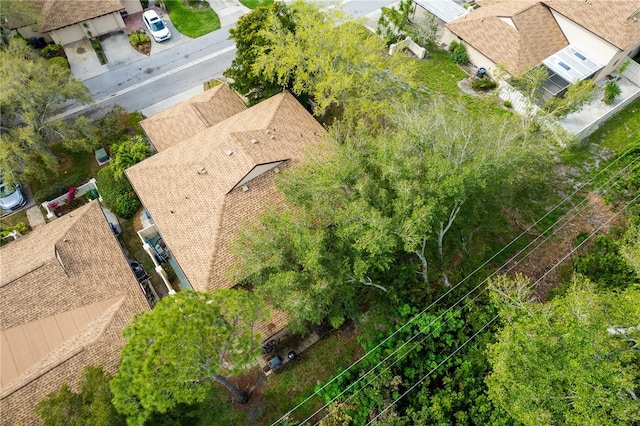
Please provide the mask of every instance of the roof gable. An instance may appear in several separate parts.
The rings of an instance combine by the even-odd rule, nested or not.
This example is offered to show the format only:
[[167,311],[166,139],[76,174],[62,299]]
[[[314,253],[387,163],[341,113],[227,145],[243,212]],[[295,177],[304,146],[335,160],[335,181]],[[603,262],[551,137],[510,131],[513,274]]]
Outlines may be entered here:
[[246,107],[235,93],[226,85],[222,84],[204,92],[186,101],[172,107],[140,122],[140,124],[158,152],[162,151],[178,143],[183,141],[208,128],[213,126],[238,113],[244,111]]
[[568,45],[567,40],[549,10],[536,0],[494,1],[482,3],[481,7],[462,17],[448,24],[447,28],[463,40],[496,63],[504,65],[510,73],[519,74],[526,71],[557,51]]
[[[0,409],[7,414],[7,422],[13,423],[26,420],[17,416],[29,414],[37,402],[65,382],[73,384],[85,364],[103,365],[110,370],[116,367],[122,343],[121,332],[135,314],[150,308],[111,230],[97,201],[93,201],[61,217],[0,248],[2,283],[0,287],[0,327],[2,334],[0,349],[1,366]],[[88,353],[86,362],[80,353]]]
[[[257,191],[257,178],[247,183],[248,192],[237,186],[257,165],[287,161],[294,164],[302,160],[305,150],[325,134],[324,129],[297,101],[290,93],[283,92],[194,135],[190,138],[149,158],[127,170],[126,174],[192,286],[198,291],[219,286],[210,282],[213,256],[227,255],[226,250],[219,250],[220,236],[233,223],[251,219],[252,214],[265,204],[277,200],[274,187],[266,191]],[[243,203],[247,206],[239,210],[234,207]],[[225,278],[223,287],[230,285]]]

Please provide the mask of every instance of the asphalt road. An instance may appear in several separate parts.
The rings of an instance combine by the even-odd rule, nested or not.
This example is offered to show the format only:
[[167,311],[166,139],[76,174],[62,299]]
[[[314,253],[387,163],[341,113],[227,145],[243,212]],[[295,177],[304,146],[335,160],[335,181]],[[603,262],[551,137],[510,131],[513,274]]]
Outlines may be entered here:
[[[88,105],[69,104],[62,111],[63,115],[70,117],[81,114],[93,118],[101,116],[117,103],[130,111],[141,110],[193,88],[204,82],[220,76],[231,63],[235,56],[235,44],[228,38],[230,25],[219,30],[186,42],[175,47],[144,58],[116,69],[84,81],[95,103]],[[375,1],[353,0],[344,2],[344,10],[358,18],[382,7],[393,3],[393,1],[383,0]]]

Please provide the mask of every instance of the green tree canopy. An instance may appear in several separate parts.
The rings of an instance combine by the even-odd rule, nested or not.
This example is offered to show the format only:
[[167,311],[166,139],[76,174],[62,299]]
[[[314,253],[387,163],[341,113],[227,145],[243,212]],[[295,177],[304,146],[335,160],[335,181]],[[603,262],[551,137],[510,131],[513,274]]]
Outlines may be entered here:
[[73,392],[66,383],[57,391],[50,394],[37,405],[36,413],[43,419],[45,426],[57,426],[61,425],[82,426],[89,424],[99,426],[117,426],[126,424],[124,416],[118,414],[112,404],[112,395],[109,385],[111,376],[103,371],[103,367],[87,366],[84,370],[79,386],[79,392]]
[[93,127],[86,118],[80,117],[73,124],[63,120],[52,120],[60,107],[68,101],[87,103],[91,100],[86,87],[72,76],[70,70],[43,59],[22,39],[13,38],[10,43],[0,49],[0,82],[2,86],[0,93],[0,169],[5,175],[28,176],[44,179],[48,173],[57,173],[57,160],[47,146],[51,143],[61,141],[68,147],[75,150],[90,150],[97,145]]
[[382,115],[390,105],[401,100],[408,91],[408,83],[414,70],[413,63],[408,57],[400,55],[389,56],[382,41],[343,12],[339,6],[323,9],[322,5],[295,0],[290,5],[293,22],[293,29],[274,8],[267,16],[263,29],[257,35],[266,45],[254,47],[257,52],[252,65],[253,73],[266,81],[291,90],[295,95],[308,97],[315,103],[315,112],[319,114],[327,112],[330,107],[342,109],[345,118],[355,121],[365,118],[376,118]]
[[[416,264],[425,285],[434,284],[434,277],[429,272],[430,257],[441,267],[448,252],[459,251],[458,241],[467,235],[459,217],[478,217],[483,205],[495,198],[507,203],[510,191],[526,180],[541,158],[543,142],[527,140],[516,121],[476,119],[467,111],[435,102],[416,110],[398,110],[388,130],[374,135],[361,131],[332,134],[339,140],[326,142],[318,158],[282,174],[278,186],[294,208],[286,214],[275,213],[267,215],[259,226],[242,230],[236,248],[242,261],[235,278],[252,284],[278,307],[289,312],[291,324],[302,324],[305,320],[317,323],[327,315],[336,326],[359,305],[375,293],[393,300],[401,289],[414,281]],[[453,229],[459,237],[447,249],[445,238]],[[412,259],[408,280],[402,263]],[[446,285],[449,279],[440,275]]]
[[229,381],[228,376],[245,371],[252,367],[256,357],[261,354],[261,338],[254,329],[256,321],[265,319],[266,312],[262,301],[246,291],[230,289],[217,291],[213,294],[190,291],[182,291],[173,296],[162,299],[152,311],[137,315],[123,334],[127,341],[123,349],[120,367],[111,384],[116,409],[126,416],[129,424],[142,424],[153,413],[166,413],[180,404],[191,404],[204,401],[213,381],[220,383],[232,392],[237,402],[245,403],[249,396]]
[[578,276],[574,280],[567,294],[543,304],[529,302],[530,283],[522,277],[512,280],[503,277],[493,281],[491,285],[505,324],[497,334],[497,343],[491,346],[488,353],[493,370],[486,380],[491,400],[511,415],[516,421],[525,425],[554,424],[581,425],[589,424],[606,425],[634,424],[640,421],[638,398],[640,391],[640,354],[637,349],[640,336],[640,289],[633,287],[620,292],[597,292],[594,285],[587,280]]
[[144,140],[143,136],[131,136],[122,142],[112,145],[111,150],[111,155],[113,159],[110,166],[113,168],[114,177],[118,180],[125,179],[124,171],[128,168],[142,161],[151,155],[151,150],[148,143]]
[[5,0],[0,3],[0,46],[8,44],[12,37],[11,28],[18,28],[23,26],[30,25],[37,27],[41,18],[33,6],[34,6],[32,2],[17,0]]
[[254,65],[258,56],[269,50],[271,43],[260,33],[264,30],[268,30],[267,20],[269,16],[279,20],[284,30],[293,32],[295,27],[291,10],[285,2],[276,2],[267,7],[257,7],[251,12],[242,16],[237,22],[235,27],[229,30],[231,37],[236,43],[236,55],[231,65],[224,73],[225,77],[232,79],[230,86],[248,99],[250,105],[255,104],[276,94],[282,90],[282,86],[273,81],[267,80],[254,71]]

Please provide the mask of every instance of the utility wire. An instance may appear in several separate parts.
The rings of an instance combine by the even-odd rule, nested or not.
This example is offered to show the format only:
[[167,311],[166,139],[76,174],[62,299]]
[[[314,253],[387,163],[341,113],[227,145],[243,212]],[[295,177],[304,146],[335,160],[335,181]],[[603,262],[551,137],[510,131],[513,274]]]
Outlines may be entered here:
[[[504,267],[511,263],[521,254],[542,237],[546,237],[517,262],[516,262],[503,273],[507,273],[514,269],[519,263],[530,255],[545,243],[560,230],[587,209],[591,204],[590,202],[583,208],[568,219],[559,227],[555,226],[568,217],[568,213],[576,209],[589,199],[585,197],[580,203],[572,208],[566,214],[551,225],[526,246],[508,260],[501,266],[488,276],[456,302],[444,311],[427,326],[428,328],[444,316],[462,301],[468,297],[492,277],[496,275],[502,271]],[[363,380],[372,372],[420,335],[420,332],[418,332],[382,360],[353,382],[330,401],[326,403],[303,421],[303,424],[324,409],[358,383]],[[377,378],[384,372],[403,359],[415,348],[448,322],[450,317],[445,319],[443,323],[422,338],[420,342],[396,359],[389,365],[380,371],[373,379]],[[468,306],[486,291],[486,287],[466,303],[461,309],[463,309]],[[366,387],[366,385],[349,396],[346,401],[351,399]],[[639,159],[635,159],[621,170],[614,177],[635,163]],[[616,184],[623,178],[618,178],[606,188],[605,192]],[[612,177],[596,190],[600,190],[614,178]],[[553,228],[553,232],[548,235],[544,235]],[[326,417],[325,415],[320,421]],[[625,178],[629,173],[628,171]]]
[[[466,341],[443,360],[437,367],[433,369],[400,395],[397,399],[393,401],[385,408],[366,424],[366,426],[370,425],[384,413],[423,381],[445,362],[449,360],[453,356],[468,343],[472,340],[483,330],[499,317],[499,313],[489,321],[477,332]],[[558,266],[589,240],[606,225],[607,225],[624,210],[640,198],[640,194],[630,201],[619,211],[597,228],[586,238],[574,248],[569,251],[562,259],[557,262],[534,283],[530,287],[534,287],[554,269]]]
[[286,419],[295,411],[344,374],[397,334],[405,327],[410,324],[453,291],[459,286],[487,265],[519,239],[530,231],[542,221],[584,188],[591,183],[600,175],[612,167],[636,147],[640,145],[640,140],[630,147],[623,153],[597,173],[586,182],[578,186],[572,193],[568,195],[540,218],[479,266],[420,312],[412,317],[408,321],[355,361],[348,367],[339,373],[326,383],[317,389],[310,395],[271,424],[274,425]]

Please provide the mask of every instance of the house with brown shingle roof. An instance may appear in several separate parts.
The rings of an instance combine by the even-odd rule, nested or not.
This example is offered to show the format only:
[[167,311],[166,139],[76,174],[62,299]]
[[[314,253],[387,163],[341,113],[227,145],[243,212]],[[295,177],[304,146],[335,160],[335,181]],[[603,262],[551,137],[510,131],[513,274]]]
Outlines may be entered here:
[[143,120],[140,123],[148,138],[158,152],[162,151],[197,134],[246,109],[245,105],[237,95],[225,84],[221,84],[215,87],[161,112]]
[[101,365],[112,374],[117,368],[123,341],[120,334],[136,313],[148,310],[149,305],[97,201],[94,201],[51,222],[0,248],[0,324],[1,334],[0,357],[0,423],[6,425],[23,424],[42,424],[32,411],[39,401],[65,383],[76,386],[85,365]]
[[74,0],[35,0],[31,2],[35,12],[40,15],[38,23],[17,28],[18,33],[27,39],[34,37],[38,38],[43,37],[46,42],[64,45],[87,38],[91,38],[111,32],[123,30],[125,26],[122,16],[124,14],[131,14],[142,11],[140,0],[102,0],[96,1]]
[[[633,57],[640,52],[640,0],[477,0],[479,7],[471,12],[446,24],[443,42],[448,43],[456,38],[466,44],[471,62],[478,67],[485,67],[490,73],[499,64],[511,74],[521,74],[542,63],[566,79],[578,79],[590,77],[599,80],[618,68],[628,58]],[[553,56],[570,47],[558,57]]]
[[[229,269],[237,262],[230,248],[239,230],[256,219],[269,208],[277,208],[285,203],[283,195],[276,189],[274,175],[301,162],[307,149],[315,145],[326,132],[323,128],[290,93],[284,92],[209,126],[238,106],[234,100],[222,110],[201,105],[210,95],[205,93],[165,111],[163,116],[172,118],[172,124],[197,122],[197,129],[168,129],[168,142],[161,141],[162,133],[150,129],[152,121],[146,121],[145,129],[161,152],[126,170],[126,175],[152,219],[178,265],[194,290],[202,291],[234,287],[235,283],[228,276]],[[285,313],[275,311],[269,323],[261,325],[262,338],[268,338],[284,328],[286,324]],[[212,94],[210,100],[222,93],[235,95],[227,86],[219,86],[217,94]],[[177,142],[180,131],[186,139]],[[155,123],[162,126],[165,121],[159,118]]]

